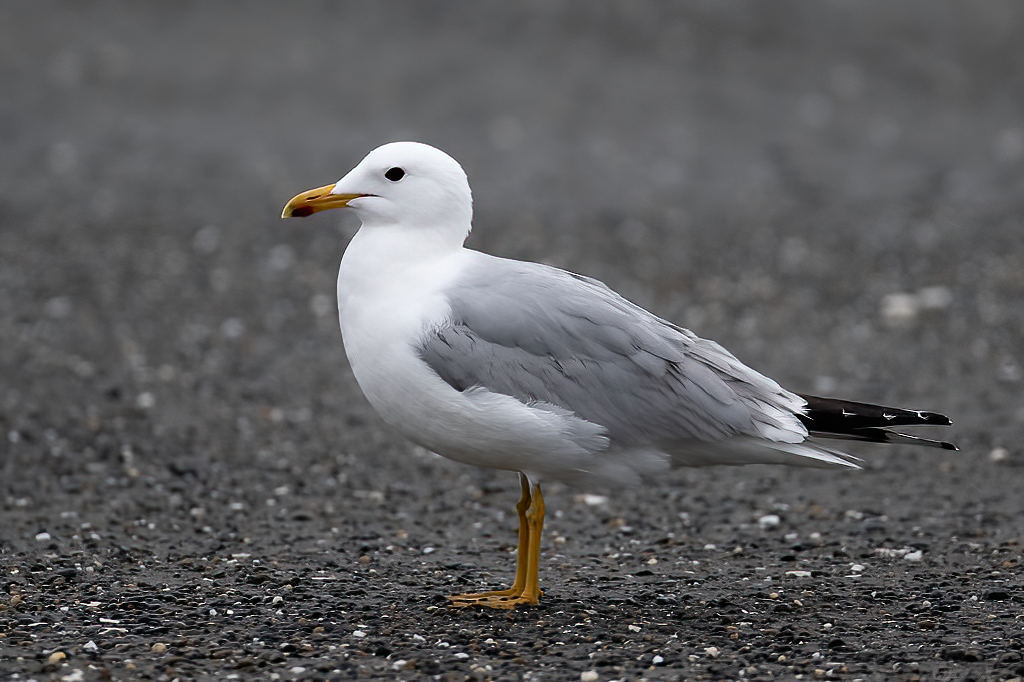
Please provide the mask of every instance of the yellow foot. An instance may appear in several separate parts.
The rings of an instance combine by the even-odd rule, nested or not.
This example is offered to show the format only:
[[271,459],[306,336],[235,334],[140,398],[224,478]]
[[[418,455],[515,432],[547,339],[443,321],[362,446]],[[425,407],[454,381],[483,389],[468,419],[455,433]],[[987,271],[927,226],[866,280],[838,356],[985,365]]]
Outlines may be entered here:
[[482,607],[500,609],[513,609],[519,605],[535,605],[539,603],[539,597],[543,592],[531,596],[517,590],[508,589],[489,592],[454,595],[447,597],[450,601],[449,606],[454,608],[477,607]]

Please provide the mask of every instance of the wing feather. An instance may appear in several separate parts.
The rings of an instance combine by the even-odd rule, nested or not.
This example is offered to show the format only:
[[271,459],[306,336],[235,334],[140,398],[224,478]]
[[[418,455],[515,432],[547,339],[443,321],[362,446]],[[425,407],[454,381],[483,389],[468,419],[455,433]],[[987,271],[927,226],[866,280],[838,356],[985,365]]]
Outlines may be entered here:
[[452,313],[444,323],[428,330],[418,347],[421,357],[442,379],[460,391],[477,386],[514,397],[526,403],[548,403],[604,427],[614,444],[629,446],[669,444],[685,440],[718,441],[738,434],[796,443],[808,434],[795,415],[803,408],[803,400],[743,364],[722,347],[663,320],[620,297],[598,281],[539,264],[487,258],[481,267],[469,268],[447,292]]

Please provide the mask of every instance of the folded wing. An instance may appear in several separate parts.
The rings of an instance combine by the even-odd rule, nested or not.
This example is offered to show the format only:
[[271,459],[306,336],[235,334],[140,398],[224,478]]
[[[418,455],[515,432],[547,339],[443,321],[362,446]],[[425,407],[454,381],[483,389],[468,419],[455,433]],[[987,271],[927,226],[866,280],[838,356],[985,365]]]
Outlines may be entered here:
[[795,414],[803,408],[803,400],[743,364],[721,346],[666,322],[617,295],[598,281],[542,265],[489,258],[467,272],[446,292],[451,306],[450,318],[442,325],[428,330],[418,349],[422,358],[443,380],[460,391],[476,386],[515,397],[525,403],[551,403],[605,428],[614,446],[651,446],[689,440],[714,441],[740,435],[792,443],[803,442],[808,433]]

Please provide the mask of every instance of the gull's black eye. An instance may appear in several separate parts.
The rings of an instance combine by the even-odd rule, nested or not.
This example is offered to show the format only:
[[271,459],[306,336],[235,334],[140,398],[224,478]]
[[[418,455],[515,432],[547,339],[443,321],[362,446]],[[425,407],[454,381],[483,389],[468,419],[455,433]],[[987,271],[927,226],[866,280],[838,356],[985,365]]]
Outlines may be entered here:
[[384,175],[386,179],[392,182],[396,182],[400,180],[405,176],[405,170],[399,167],[392,167],[385,172]]

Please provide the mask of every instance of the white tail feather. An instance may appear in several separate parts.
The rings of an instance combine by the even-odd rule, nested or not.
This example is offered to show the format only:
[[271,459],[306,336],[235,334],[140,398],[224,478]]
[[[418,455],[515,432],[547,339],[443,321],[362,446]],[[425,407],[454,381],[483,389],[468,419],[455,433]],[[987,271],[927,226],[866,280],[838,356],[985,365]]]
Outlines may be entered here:
[[691,441],[665,449],[670,452],[674,466],[692,466],[764,464],[777,464],[821,468],[860,468],[859,459],[845,453],[827,448],[808,441],[797,443],[776,442],[747,436],[739,436],[720,441],[712,442]]

